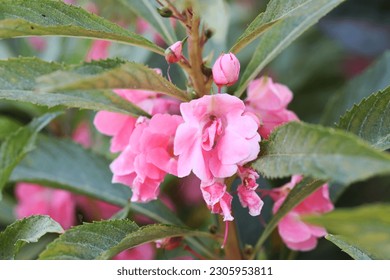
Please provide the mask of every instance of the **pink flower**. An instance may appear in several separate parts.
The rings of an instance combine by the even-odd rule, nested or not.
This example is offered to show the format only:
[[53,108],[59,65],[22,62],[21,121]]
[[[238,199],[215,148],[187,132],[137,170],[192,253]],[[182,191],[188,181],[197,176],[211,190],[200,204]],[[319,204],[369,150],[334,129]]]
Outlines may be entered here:
[[167,173],[177,175],[177,158],[173,153],[173,140],[177,127],[182,121],[182,117],[165,114],[158,114],[153,116],[150,121],[142,117],[139,118],[136,126],[130,138],[129,144],[119,156],[111,165],[111,169],[114,174],[113,182],[117,182],[122,183],[131,187],[133,191],[132,201],[145,202],[156,199],[159,192],[159,186]]
[[46,42],[45,38],[39,37],[28,37],[27,39],[31,46],[37,51],[44,51],[47,47],[47,40]]
[[217,180],[211,183],[207,183],[201,182],[201,190],[205,201],[208,207],[211,211],[213,213],[222,215],[224,217],[223,221],[231,221],[234,219],[231,214],[231,209],[232,197],[226,190],[226,186],[223,182],[223,180]]
[[111,43],[110,41],[102,40],[96,40],[92,42],[92,45],[87,55],[86,60],[87,61],[98,60],[102,59],[106,59],[108,56],[109,55],[108,50],[111,45]]
[[101,220],[103,219],[105,220],[110,218],[120,210],[121,208],[115,205],[110,204],[106,202],[90,198],[86,196],[75,196],[76,201],[78,209],[80,209],[86,220],[91,221]]
[[[101,133],[112,137],[111,142],[110,151],[114,153],[122,151],[125,149],[129,142],[130,137],[133,132],[137,120],[135,117],[119,113],[105,111],[101,111],[96,114],[94,121],[94,124],[97,130]],[[159,113],[168,113],[175,114],[179,112],[179,101],[166,97],[159,93],[142,90],[118,89],[113,91],[124,99],[137,105],[152,115]]]
[[168,63],[174,63],[179,62],[182,56],[182,41],[178,41],[169,47],[168,47],[165,52],[165,58]]
[[239,199],[242,206],[249,209],[249,215],[256,216],[260,215],[263,206],[263,202],[256,192],[258,185],[256,181],[259,177],[257,172],[251,168],[239,167],[239,174],[242,181],[242,184],[239,185],[237,189]]
[[73,132],[72,137],[73,141],[80,144],[81,145],[85,148],[87,148],[91,147],[92,143],[92,139],[89,125],[88,123],[84,121],[85,122],[80,122],[76,128]]
[[113,260],[150,260],[154,259],[156,252],[155,254],[155,249],[152,243],[146,243],[130,249],[124,251],[120,253],[113,258]]
[[285,86],[281,84],[274,83],[270,77],[263,77],[253,81],[249,84],[247,92],[248,96],[245,102],[247,106],[247,110],[257,115],[261,124],[259,130],[260,135],[265,138],[267,138],[274,128],[284,123],[297,120],[299,118],[291,111],[287,110],[287,105],[291,102],[293,95],[291,91]]
[[[328,184],[324,184],[324,185],[308,197],[285,216],[281,220],[278,225],[278,231],[285,244],[292,250],[307,251],[314,249],[317,245],[317,239],[326,235],[326,230],[321,227],[311,225],[301,221],[300,216],[309,214],[311,215],[325,213],[330,211],[334,208],[331,201],[330,202]],[[287,184],[279,190],[281,195],[274,204],[273,212],[276,213],[284,201],[288,193],[288,190],[295,186],[301,180],[302,176],[293,176],[291,182]]]
[[176,134],[174,142],[174,154],[178,156],[178,176],[183,177],[189,175],[192,169],[198,178],[205,182],[212,181],[213,178],[224,178],[229,177],[236,173],[239,165],[242,165],[255,159],[259,152],[259,145],[260,137],[257,132],[258,126],[254,117],[244,113],[245,107],[244,103],[236,97],[226,94],[219,94],[215,95],[207,95],[187,103],[182,103],[180,108],[184,121],[178,128]]
[[219,87],[225,86],[230,86],[234,84],[238,80],[239,76],[240,69],[240,65],[239,61],[233,53],[227,54],[222,54],[215,62],[212,68],[213,77],[215,84]]
[[65,230],[76,224],[75,213],[76,215],[76,205],[71,193],[63,190],[47,188],[39,185],[21,182],[16,185],[16,198],[18,199],[18,203],[16,207],[16,214],[19,219],[25,217],[32,215],[48,215],[60,224]]

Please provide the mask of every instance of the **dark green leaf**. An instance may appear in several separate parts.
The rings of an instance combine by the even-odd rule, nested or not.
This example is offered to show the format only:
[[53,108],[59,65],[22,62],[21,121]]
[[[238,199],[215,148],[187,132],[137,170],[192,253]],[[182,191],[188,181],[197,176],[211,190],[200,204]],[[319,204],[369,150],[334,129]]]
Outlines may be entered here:
[[96,89],[101,90],[108,89],[123,88],[147,90],[166,94],[184,101],[188,100],[184,93],[174,85],[153,70],[141,64],[130,62],[125,62],[118,60],[108,60],[89,63],[85,63],[80,66],[76,66],[68,70],[60,70],[50,74],[38,78],[37,84],[38,90],[52,92],[74,90],[91,90]]
[[[343,209],[339,209],[320,216],[315,216],[305,217],[304,219],[308,222],[325,227],[329,233],[336,235],[344,241],[351,245],[372,259],[390,259],[390,204],[374,204],[372,205],[366,205],[355,208]],[[355,257],[356,252],[354,252],[351,256]]]
[[18,252],[26,243],[37,242],[39,239],[41,237],[47,233],[62,233],[63,231],[62,227],[58,223],[47,216],[30,216],[30,217],[17,221],[7,227],[4,231],[0,233],[0,259],[4,260],[7,259],[13,259]]
[[[269,3],[267,9],[264,14],[256,19],[249,28],[254,29],[255,33],[252,35],[251,31],[241,39],[243,44],[247,44],[246,40],[251,40],[259,35],[258,32],[261,34],[259,43],[247,67],[242,75],[238,89],[236,91],[236,95],[239,96],[244,92],[249,82],[255,78],[267,64],[292,42],[311,26],[315,24],[318,20],[345,0],[294,0],[290,1],[274,0]],[[270,26],[269,26],[273,21],[278,21]]]
[[[36,58],[16,58],[3,61],[0,61],[0,99],[28,102],[30,103],[52,107],[60,105],[73,108],[78,108],[96,110],[103,110],[114,111],[136,115],[148,115],[144,111],[129,102],[123,102],[123,99],[110,91],[92,90],[60,92],[36,91],[37,84],[36,81],[37,78],[60,70],[65,71],[68,67],[61,64],[45,62]],[[108,60],[110,61],[87,63],[80,66],[73,66],[74,71],[80,71],[86,74],[92,74],[97,72],[101,72],[108,68],[117,67],[124,62]]]
[[33,120],[28,126],[22,127],[9,136],[1,143],[0,150],[0,200],[2,196],[2,190],[10,175],[12,171],[18,163],[22,160],[25,155],[34,149],[36,137],[39,131],[44,127],[52,120],[60,114],[57,113],[48,113],[38,118]]
[[69,259],[78,260],[82,259],[86,260],[97,259],[110,259],[122,251],[142,244],[169,237],[180,236],[204,236],[211,237],[209,233],[194,231],[187,228],[165,225],[151,225],[143,227],[139,227],[133,222],[129,220],[111,220],[107,221],[95,222],[91,224],[84,224],[73,228],[67,231],[56,240],[48,246],[48,248],[40,255],[40,259]]
[[387,87],[386,89],[370,96],[367,98],[362,100],[358,105],[354,105],[354,107],[341,117],[338,126],[338,128],[344,129],[349,132],[353,133],[370,143],[374,147],[381,150],[386,150],[390,148],[390,87]]
[[369,254],[365,252],[352,243],[348,240],[342,236],[329,234],[325,236],[325,238],[333,243],[353,258],[357,260],[370,260],[372,259]]
[[150,23],[153,27],[164,39],[167,44],[171,45],[177,41],[177,39],[171,24],[170,20],[161,16],[157,11],[157,7],[161,7],[156,5],[153,1],[145,0],[121,0],[121,2],[125,4],[128,8],[141,17]]
[[59,187],[70,190],[77,193],[87,195],[96,198],[118,205],[122,206],[126,205],[131,193],[129,188],[118,184],[111,184],[112,173],[109,169],[109,161],[102,157],[97,155],[75,143],[69,140],[62,140],[40,136],[36,144],[36,149],[29,154],[14,170],[10,178],[13,181],[23,181],[37,183],[44,185]]
[[267,177],[273,178],[290,176],[296,174],[301,174],[315,178],[346,184],[364,180],[377,175],[390,174],[390,156],[371,147],[359,138],[353,135],[340,130],[313,125],[306,124],[302,122],[291,122],[276,129],[271,135],[269,141],[262,142],[261,149],[261,154],[258,160],[254,164],[255,168]]
[[367,70],[347,83],[338,93],[331,98],[325,108],[324,114],[321,121],[324,124],[329,125],[333,125],[338,121],[340,116],[344,114],[348,109],[352,108],[354,104],[358,104],[364,98],[389,86],[390,76],[390,51],[388,51],[380,58]]
[[33,36],[64,36],[110,40],[142,47],[150,50],[159,54],[164,55],[164,50],[137,34],[124,29],[117,25],[75,6],[67,5],[61,1],[42,0],[38,1],[22,0],[0,0],[0,38],[7,38]]
[[[81,146],[68,140],[62,140],[39,136],[36,149],[29,154],[14,170],[10,178],[13,181],[23,181],[36,183],[52,187],[57,187],[88,196],[120,206],[126,206],[132,193],[128,187],[118,184],[111,183],[112,178],[112,174],[109,168],[110,163],[107,159],[81,147]],[[130,207],[132,210],[145,215],[159,222],[167,223],[180,224],[180,220],[164,205],[158,201],[154,201],[146,204],[131,203]]]

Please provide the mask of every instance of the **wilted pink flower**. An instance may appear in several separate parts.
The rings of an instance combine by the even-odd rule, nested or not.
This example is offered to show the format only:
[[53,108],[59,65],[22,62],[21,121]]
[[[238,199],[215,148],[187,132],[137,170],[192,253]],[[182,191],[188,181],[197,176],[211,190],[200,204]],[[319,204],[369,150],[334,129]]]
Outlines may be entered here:
[[182,41],[178,41],[176,42],[166,49],[165,54],[165,58],[168,63],[174,63],[179,62],[182,57]]
[[16,185],[15,189],[18,202],[16,209],[16,214],[19,219],[25,217],[32,215],[48,215],[60,224],[65,229],[67,229],[74,225],[76,221],[75,219],[76,205],[71,193],[63,190],[49,188],[34,184],[21,182]]
[[231,209],[232,197],[226,190],[226,186],[222,180],[217,180],[207,183],[201,182],[201,190],[205,201],[208,207],[211,211],[213,213],[222,215],[224,217],[223,221],[231,221],[234,219],[231,214]]
[[[317,239],[326,235],[326,230],[321,227],[308,224],[299,219],[301,215],[312,215],[324,213],[331,211],[334,207],[329,197],[329,191],[328,184],[325,184],[308,197],[285,216],[281,220],[278,225],[278,231],[285,244],[292,250],[307,251],[314,249],[317,245]],[[293,176],[292,181],[276,191],[280,194],[273,207],[273,211],[275,214],[284,201],[288,193],[288,190],[294,187],[301,180],[302,176]]]
[[146,243],[130,249],[124,251],[120,253],[113,258],[113,260],[150,260],[154,259],[156,252],[155,254],[155,249],[152,243]]
[[102,40],[96,40],[92,42],[92,45],[87,55],[86,60],[87,61],[98,60],[107,58],[109,54],[108,55],[108,50],[111,45],[111,43],[110,41]]
[[259,132],[262,137],[267,138],[274,128],[284,123],[297,120],[299,118],[291,111],[287,110],[287,106],[291,102],[293,95],[291,91],[285,86],[281,84],[275,83],[273,81],[270,77],[263,77],[251,82],[248,87],[247,94],[247,98],[245,102],[248,111],[256,114],[260,121],[260,125]]
[[166,114],[158,114],[153,116],[150,121],[142,117],[138,119],[137,124],[130,138],[129,144],[126,148],[111,165],[111,169],[114,174],[113,182],[117,182],[122,183],[131,187],[133,191],[132,201],[145,202],[156,199],[159,192],[159,186],[167,173],[177,175],[177,158],[173,153],[173,140],[177,127],[182,121],[182,117]]
[[208,182],[215,178],[224,178],[229,177],[236,173],[239,165],[243,165],[248,162],[254,160],[259,152],[259,145],[260,137],[257,132],[258,126],[254,117],[244,113],[245,107],[244,103],[236,97],[226,94],[219,94],[215,95],[206,95],[199,99],[193,100],[188,103],[182,103],[180,108],[184,121],[178,128],[176,134],[174,142],[174,154],[179,156],[178,171],[178,177],[188,176],[193,169],[194,174],[204,182]]
[[230,86],[234,84],[238,80],[239,76],[240,69],[240,65],[239,61],[233,53],[227,54],[222,54],[215,62],[212,68],[213,78],[215,83],[219,88],[223,86]]
[[238,186],[237,191],[239,199],[241,204],[244,208],[248,207],[250,215],[255,216],[259,216],[264,203],[263,202],[256,192],[258,185],[256,181],[259,177],[257,172],[251,168],[239,167],[239,175],[242,181],[242,183]]

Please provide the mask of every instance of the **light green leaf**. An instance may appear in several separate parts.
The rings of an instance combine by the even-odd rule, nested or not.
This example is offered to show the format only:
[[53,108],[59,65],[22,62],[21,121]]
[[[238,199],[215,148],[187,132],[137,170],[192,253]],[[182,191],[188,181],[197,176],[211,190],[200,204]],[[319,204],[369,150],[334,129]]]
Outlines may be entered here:
[[319,188],[325,183],[324,181],[316,180],[308,178],[304,178],[303,180],[292,189],[287,197],[275,215],[271,218],[255,246],[255,253],[259,252],[262,245],[268,237],[276,227],[279,222],[283,217],[300,203],[307,197],[314,192]]
[[0,116],[0,140],[4,139],[5,138],[10,134],[20,128],[21,124],[18,122],[8,117],[4,116]]
[[171,45],[177,41],[176,35],[172,27],[171,21],[167,18],[163,18],[157,11],[157,6],[155,1],[145,0],[121,0],[121,2],[125,4],[128,8],[136,14],[144,19],[151,24],[156,31],[160,34],[168,45]]
[[70,259],[77,260],[110,259],[122,251],[146,243],[165,238],[179,236],[198,236],[211,237],[209,233],[190,230],[188,228],[158,224],[143,227],[139,227],[133,222],[129,220],[111,220],[107,221],[96,222],[75,227],[67,231],[56,240],[49,245],[45,251],[40,254],[40,259]]
[[101,90],[56,92],[40,91],[36,90],[37,85],[36,80],[37,78],[60,70],[64,71],[70,67],[74,71],[81,71],[86,74],[91,73],[102,72],[109,68],[117,67],[123,63],[115,60],[87,63],[71,67],[56,63],[51,63],[40,60],[36,58],[16,58],[3,61],[0,61],[0,99],[28,102],[33,104],[51,107],[62,105],[68,107],[85,109],[114,111],[137,116],[142,115],[149,115],[142,110],[129,102],[123,102],[122,98],[108,90],[104,91]]
[[63,36],[87,38],[102,39],[120,42],[145,48],[164,56],[164,50],[137,34],[124,29],[117,25],[75,6],[67,5],[61,1],[43,0],[38,1],[22,0],[0,0],[0,38],[7,38],[33,36]]
[[[269,62],[274,58],[284,49],[310,27],[316,23],[321,18],[338,5],[345,0],[295,0],[290,1],[274,0],[269,3],[266,10],[261,18],[257,18],[249,27],[254,29],[254,34],[249,30],[246,36],[237,43],[245,45],[249,42],[254,38],[258,36],[255,32],[260,32],[261,34],[259,43],[253,55],[240,80],[240,83],[236,91],[236,96],[240,96],[245,90],[249,82],[254,79]],[[273,21],[278,21],[270,26],[269,26]],[[264,24],[263,27],[260,23]]]
[[341,117],[338,126],[338,128],[344,129],[349,132],[353,133],[370,143],[374,147],[381,150],[386,150],[390,148],[390,87],[387,87],[386,89],[370,96],[367,98],[362,100],[358,105],[354,105],[354,107]]
[[4,231],[0,233],[0,260],[6,260],[13,259],[20,249],[27,243],[37,242],[41,237],[47,233],[62,233],[63,231],[62,227],[58,223],[47,216],[30,216],[30,217],[17,221],[7,227]]
[[276,129],[271,135],[269,141],[262,142],[261,149],[261,154],[258,160],[254,163],[254,167],[265,176],[271,178],[280,177],[284,177],[296,174],[301,174],[312,177],[344,184],[350,184],[354,182],[361,181],[377,175],[390,174],[390,156],[371,147],[359,138],[353,135],[340,130],[322,127],[318,125],[311,125],[300,122],[291,122]]
[[364,98],[389,86],[390,76],[390,51],[387,51],[367,70],[350,81],[335,95],[331,98],[325,108],[321,123],[328,125],[333,125],[338,121],[340,116],[344,114],[348,109],[352,108],[354,104],[358,104]]
[[52,120],[60,114],[57,113],[48,113],[38,118],[33,120],[28,126],[22,127],[9,136],[1,143],[0,150],[0,200],[2,197],[2,190],[10,175],[12,171],[18,163],[22,160],[25,155],[34,149],[35,142],[38,132],[42,129]]
[[305,217],[304,220],[311,223],[325,227],[329,233],[336,235],[344,241],[348,243],[372,259],[390,259],[390,215],[389,217],[390,208],[390,204],[374,204],[372,205],[366,205],[354,208],[342,209],[338,209],[320,216],[315,216]]
[[366,252],[359,248],[344,237],[339,235],[333,235],[329,234],[325,236],[325,238],[333,243],[353,258],[357,260],[372,260],[371,256]]
[[183,92],[165,78],[155,72],[156,71],[141,64],[130,62],[125,62],[118,60],[106,60],[89,63],[85,63],[79,66],[74,67],[67,70],[60,70],[38,78],[37,83],[38,90],[45,92],[51,92],[75,90],[81,91],[98,89],[99,90],[121,88],[148,90],[165,94],[179,99],[185,101],[189,100]]

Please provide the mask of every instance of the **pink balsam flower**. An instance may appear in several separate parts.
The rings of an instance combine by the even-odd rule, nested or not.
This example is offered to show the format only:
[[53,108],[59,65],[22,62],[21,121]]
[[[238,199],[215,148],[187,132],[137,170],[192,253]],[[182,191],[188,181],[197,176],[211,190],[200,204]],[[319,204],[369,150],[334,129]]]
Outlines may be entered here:
[[227,54],[222,54],[215,62],[212,68],[213,78],[214,82],[219,88],[223,86],[230,86],[237,82],[239,75],[240,69],[240,65],[239,61],[233,53]]
[[275,83],[273,81],[270,77],[262,77],[251,82],[248,87],[247,94],[247,98],[245,101],[248,111],[256,114],[259,119],[261,124],[259,130],[260,135],[264,138],[268,138],[269,135],[273,130],[276,127],[287,122],[298,120],[298,117],[291,111],[287,109],[288,104],[291,102],[293,95],[289,88],[281,84]]
[[21,183],[16,184],[15,190],[18,203],[15,210],[18,219],[33,215],[48,215],[60,224],[64,229],[68,229],[75,224],[76,205],[71,192],[65,191],[66,190],[53,189],[34,184],[21,182]]
[[222,180],[218,180],[208,183],[202,182],[200,187],[205,201],[208,207],[211,211],[213,213],[222,215],[224,217],[223,221],[231,221],[234,219],[231,214],[231,209],[232,197],[226,190],[226,186]]
[[173,140],[177,127],[182,121],[182,117],[165,114],[158,114],[153,116],[151,120],[141,117],[138,119],[137,124],[130,138],[128,146],[125,149],[111,165],[111,169],[114,174],[113,178],[113,182],[122,183],[131,187],[133,192],[132,201],[141,202],[146,202],[157,198],[159,191],[159,186],[167,173],[177,175],[177,158],[173,153]]
[[87,61],[98,60],[107,58],[109,54],[109,47],[110,47],[112,43],[110,41],[102,40],[97,40],[93,41],[90,49],[87,55],[86,60]]
[[219,94],[215,95],[207,95],[187,103],[182,103],[180,107],[184,122],[178,127],[174,141],[174,154],[179,157],[178,172],[178,177],[183,177],[189,175],[192,170],[196,176],[205,182],[211,181],[215,178],[226,178],[231,176],[237,172],[239,166],[255,159],[259,152],[259,145],[260,137],[257,132],[258,126],[256,119],[251,114],[245,114],[245,105],[241,100],[234,96],[226,94]]
[[[100,111],[95,115],[94,124],[97,130],[101,133],[112,137],[111,142],[110,151],[114,153],[122,151],[127,147],[130,137],[133,132],[137,119],[135,117],[119,113],[104,111]],[[143,90],[117,89],[113,91],[123,98],[125,103],[127,101],[137,105],[147,112],[152,115],[160,113],[162,114],[166,113],[175,114],[179,112],[179,101],[165,96],[159,93]],[[160,71],[156,68],[156,72]]]
[[263,202],[256,192],[258,185],[256,181],[259,177],[258,173],[253,169],[251,168],[239,167],[239,175],[242,181],[242,183],[238,186],[237,191],[238,197],[242,206],[249,209],[249,214],[252,216],[256,216],[260,215],[263,206]]
[[[314,249],[317,245],[317,239],[326,235],[326,230],[321,227],[308,224],[299,219],[301,215],[312,215],[324,213],[331,211],[334,207],[329,197],[329,189],[328,184],[322,186],[293,209],[285,216],[281,220],[278,225],[278,231],[286,246],[293,250],[304,251],[308,251]],[[280,197],[276,201],[273,208],[273,213],[276,213],[284,201],[288,194],[288,190],[292,188],[301,181],[302,177],[300,176],[293,176],[291,182],[287,184],[283,187],[276,190]]]

